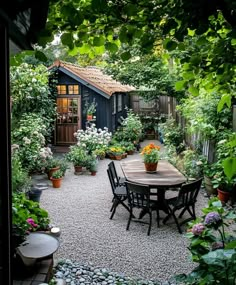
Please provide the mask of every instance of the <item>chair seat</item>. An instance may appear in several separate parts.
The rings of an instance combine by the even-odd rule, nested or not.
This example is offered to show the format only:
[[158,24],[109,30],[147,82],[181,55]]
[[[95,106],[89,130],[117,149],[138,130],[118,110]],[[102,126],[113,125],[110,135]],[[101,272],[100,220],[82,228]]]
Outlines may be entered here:
[[117,186],[114,191],[116,195],[125,196],[127,196],[127,191],[125,186]]
[[[165,199],[165,201],[168,207],[168,215],[164,218],[163,223],[164,224],[166,223],[168,219],[172,216],[173,217],[178,229],[179,233],[183,233],[180,226],[189,221],[192,220],[196,219],[195,210],[195,204],[197,201],[197,196],[199,192],[201,186],[202,180],[202,178],[199,179],[193,182],[185,184],[182,185],[178,193],[178,196],[167,199]],[[182,217],[185,212],[188,212],[190,216],[188,219],[186,219],[180,223],[177,218],[183,218]],[[175,212],[179,210],[182,210],[178,216],[179,217],[176,216]]]

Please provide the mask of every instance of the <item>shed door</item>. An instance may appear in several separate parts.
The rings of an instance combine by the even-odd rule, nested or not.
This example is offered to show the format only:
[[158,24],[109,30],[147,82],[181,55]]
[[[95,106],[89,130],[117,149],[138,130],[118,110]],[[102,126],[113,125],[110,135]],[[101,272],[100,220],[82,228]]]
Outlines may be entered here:
[[74,144],[76,141],[75,137],[74,139],[74,134],[77,130],[81,128],[81,96],[75,98],[69,97],[65,98],[57,98],[57,112],[56,133],[56,143],[57,145],[68,144]]

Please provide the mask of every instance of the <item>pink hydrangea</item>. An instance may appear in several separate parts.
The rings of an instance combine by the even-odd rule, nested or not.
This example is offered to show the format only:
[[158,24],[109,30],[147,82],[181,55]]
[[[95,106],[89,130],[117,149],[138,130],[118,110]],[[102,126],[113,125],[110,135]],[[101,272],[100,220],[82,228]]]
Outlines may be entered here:
[[33,227],[38,227],[38,226],[34,221],[32,218],[29,218],[26,220],[28,224],[29,224]]
[[201,235],[205,228],[205,226],[203,224],[199,223],[200,224],[195,224],[192,229],[192,233],[195,235]]

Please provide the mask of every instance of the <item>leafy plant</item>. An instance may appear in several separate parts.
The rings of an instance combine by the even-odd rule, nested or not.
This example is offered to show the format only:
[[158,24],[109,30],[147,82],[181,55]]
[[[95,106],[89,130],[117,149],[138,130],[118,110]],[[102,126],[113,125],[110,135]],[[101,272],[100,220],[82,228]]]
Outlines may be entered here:
[[164,144],[168,146],[168,145],[172,145],[176,148],[176,152],[179,153],[184,150],[185,146],[183,145],[184,135],[183,131],[181,127],[182,126],[177,125],[176,122],[172,116],[169,116],[166,120],[165,122],[159,124],[158,130],[161,132],[163,140],[164,140]]
[[74,146],[70,146],[70,150],[66,155],[66,159],[70,162],[72,162],[74,166],[85,166],[87,165],[88,153],[86,149],[84,147],[76,145],[72,145]]
[[122,119],[121,126],[115,133],[113,138],[119,142],[124,141],[133,143],[139,141],[139,139],[142,133],[142,124],[138,115],[134,113],[132,109],[128,109],[127,107],[127,117]]
[[62,161],[58,160],[60,159],[52,156],[46,160],[45,165],[45,172],[48,172],[50,169],[55,168],[60,166],[61,162]]
[[85,107],[85,108],[87,111],[87,115],[92,115],[96,113],[96,110],[97,104],[95,100],[95,97],[92,102],[90,104],[86,104]]
[[58,179],[62,178],[64,174],[62,170],[58,169],[60,170],[56,170],[56,171],[52,173],[52,178],[57,179]]
[[30,200],[26,198],[25,194],[22,193],[20,194],[13,193],[12,206],[12,219],[13,231],[13,235],[16,239],[15,247],[19,245],[19,243],[23,242],[27,235],[30,231],[43,230],[48,230],[50,220],[47,211],[40,207],[39,203]]
[[50,93],[49,86],[49,73],[47,69],[43,64],[35,66],[23,62],[20,66],[12,66],[10,70],[11,94],[13,99],[12,110],[12,114],[13,126],[17,128],[17,122],[22,119],[22,114],[27,114],[36,113],[39,117],[43,118],[43,123],[46,127],[47,133],[45,133],[46,139],[49,140],[53,129],[53,123],[56,116],[55,105],[55,95]]
[[96,155],[93,154],[88,157],[87,168],[88,169],[91,171],[97,171],[98,167],[98,160],[96,156]]
[[198,263],[198,266],[189,274],[182,274],[177,276],[176,278],[178,282],[186,284],[208,284],[206,285],[215,284],[235,284],[236,274],[236,250],[235,246],[236,242],[236,237],[231,234],[230,225],[235,223],[236,219],[235,211],[229,211],[224,209],[218,198],[211,198],[208,203],[208,207],[202,209],[204,215],[190,224],[188,232],[186,235],[190,242],[189,249],[191,253],[193,262]]
[[12,188],[13,192],[28,192],[31,186],[31,180],[29,176],[27,171],[23,168],[21,162],[17,153],[17,150],[12,156]]

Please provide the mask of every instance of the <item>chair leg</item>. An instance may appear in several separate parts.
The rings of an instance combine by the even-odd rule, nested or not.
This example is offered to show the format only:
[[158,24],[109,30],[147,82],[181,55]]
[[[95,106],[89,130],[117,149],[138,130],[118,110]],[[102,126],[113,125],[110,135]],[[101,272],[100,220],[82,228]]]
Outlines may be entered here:
[[172,215],[177,226],[179,233],[182,234],[182,231],[177,218],[174,213],[173,211],[172,214]]
[[113,207],[112,213],[110,217],[110,219],[112,219],[115,213],[117,207],[119,203],[119,202],[116,198],[113,203],[112,209]]
[[147,235],[149,236],[150,234],[152,223],[152,212],[147,213],[149,214],[149,226]]
[[130,208],[130,213],[129,218],[127,224],[126,230],[129,230],[130,223],[133,215],[133,210],[134,209]]
[[184,208],[181,212],[178,217],[181,218],[187,209],[188,208]]
[[159,213],[159,209],[156,209],[157,221],[157,226],[159,229],[160,226],[160,222],[159,224],[160,218]]

